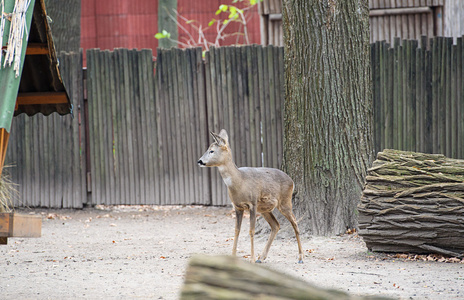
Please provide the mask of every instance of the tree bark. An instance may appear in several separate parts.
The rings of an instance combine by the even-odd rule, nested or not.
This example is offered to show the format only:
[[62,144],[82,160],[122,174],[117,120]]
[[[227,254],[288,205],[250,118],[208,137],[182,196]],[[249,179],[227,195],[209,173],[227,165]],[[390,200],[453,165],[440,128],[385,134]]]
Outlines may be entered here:
[[464,191],[464,160],[450,159],[442,155],[410,152],[394,150],[386,150],[380,152],[372,168],[368,170],[367,182],[359,208],[359,232],[369,249],[373,251],[392,252],[437,253],[451,256],[462,257],[464,253]]
[[250,264],[234,257],[226,256],[201,256],[199,255],[191,258],[186,274],[184,285],[181,292],[180,299],[292,299],[317,299],[321,300],[362,299],[391,299],[386,297],[376,296],[353,296],[341,291],[324,289],[316,287],[298,279],[265,268],[261,266]]
[[372,103],[369,40],[368,7],[367,1],[350,0],[283,0],[283,17],[285,52],[285,68],[286,88],[284,114],[284,147],[283,168],[293,179],[296,185],[295,210],[302,231],[309,231],[318,235],[336,234],[357,226],[356,207],[361,195],[366,171],[373,159],[372,122]]

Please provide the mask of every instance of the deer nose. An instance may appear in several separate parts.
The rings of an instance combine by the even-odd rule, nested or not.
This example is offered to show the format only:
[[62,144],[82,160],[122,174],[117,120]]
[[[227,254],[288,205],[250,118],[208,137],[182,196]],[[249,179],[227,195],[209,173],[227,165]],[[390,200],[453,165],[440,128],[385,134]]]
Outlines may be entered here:
[[197,163],[199,164],[197,165],[204,166],[205,166],[205,164],[201,159],[200,160],[199,159]]

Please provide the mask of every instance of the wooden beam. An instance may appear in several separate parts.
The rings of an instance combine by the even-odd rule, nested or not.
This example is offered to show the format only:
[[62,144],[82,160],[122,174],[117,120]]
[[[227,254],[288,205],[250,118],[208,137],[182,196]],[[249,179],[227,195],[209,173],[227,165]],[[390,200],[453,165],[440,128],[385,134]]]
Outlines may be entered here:
[[[49,52],[48,45],[45,43],[29,43],[27,46],[26,51],[26,55],[45,55],[49,54]],[[8,46],[4,46],[3,45],[2,50],[6,50]]]
[[6,130],[5,128],[0,128],[0,176],[1,176],[3,168],[6,155],[7,148],[9,139],[9,134]]
[[41,237],[42,218],[40,216],[19,214],[15,213],[0,213],[0,237],[24,237],[28,238],[37,237]]
[[48,45],[45,43],[28,43],[28,45],[26,51],[26,55],[45,55],[49,54],[49,52]]
[[66,92],[36,92],[32,93],[19,93],[17,98],[17,102],[18,106],[23,105],[28,105],[51,104],[64,104],[68,103],[68,100]]
[[379,16],[398,15],[411,14],[423,14],[432,13],[432,9],[429,7],[416,7],[412,8],[400,8],[380,9],[369,10],[369,15],[370,17]]

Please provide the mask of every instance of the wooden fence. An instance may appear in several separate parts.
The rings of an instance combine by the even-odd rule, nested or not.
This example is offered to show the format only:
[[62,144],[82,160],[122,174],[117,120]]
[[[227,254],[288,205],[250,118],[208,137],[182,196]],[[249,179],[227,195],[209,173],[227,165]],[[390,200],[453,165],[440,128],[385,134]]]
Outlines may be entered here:
[[82,53],[66,54],[62,53],[59,57],[63,80],[73,103],[73,119],[71,115],[63,116],[54,113],[47,117],[40,114],[29,117],[23,113],[13,119],[9,145],[7,152],[6,163],[7,167],[4,171],[10,175],[13,182],[17,184],[18,196],[14,204],[18,206],[68,208],[81,208],[86,201],[87,196],[85,180],[85,146],[82,132],[85,128],[78,126],[81,122],[78,111],[82,104],[83,94],[82,83]]
[[464,108],[463,61],[464,55],[462,38],[458,38],[457,44],[453,45],[453,38],[435,38],[430,40],[430,48],[425,47],[429,41],[424,36],[420,46],[416,40],[403,41],[402,46],[397,38],[393,47],[384,42],[377,42],[371,46],[374,105],[374,120],[375,148],[376,152],[388,148],[429,153],[441,153],[453,158],[464,158]]
[[[87,55],[87,90],[88,115],[83,105],[84,91],[81,54],[61,55],[60,63],[64,81],[71,94],[75,117],[57,115],[28,117],[22,115],[14,118],[6,162],[16,166],[9,168],[13,181],[19,184],[20,206],[69,207],[81,207],[86,204],[191,204],[224,205],[229,203],[225,187],[216,169],[200,168],[195,164],[211,142],[209,131],[228,130],[235,159],[238,166],[257,166],[280,167],[282,156],[282,111],[284,94],[283,48],[254,46],[213,48],[202,57],[201,49],[171,50],[158,50],[156,62],[153,64],[152,51],[119,49],[112,51],[88,50]],[[450,39],[438,38],[430,41],[423,39],[420,46],[412,41],[396,42],[392,49],[385,43],[374,43],[371,48],[373,77],[375,150],[379,151],[385,148],[440,153],[456,158],[464,158],[464,92],[462,82],[463,40],[453,46]],[[86,130],[87,128],[90,151],[86,153]]]
[[188,49],[158,50],[154,76],[151,50],[137,50],[118,49],[112,52],[108,51],[91,50],[87,52],[88,72],[88,90],[92,191],[92,204],[203,204],[224,205],[228,203],[226,190],[217,170],[199,168],[196,162],[210,144],[209,129],[216,132],[225,127],[229,132],[235,158],[238,165],[267,166],[279,167],[282,155],[282,103],[283,48],[250,46],[213,49],[207,53],[203,64],[201,49]]

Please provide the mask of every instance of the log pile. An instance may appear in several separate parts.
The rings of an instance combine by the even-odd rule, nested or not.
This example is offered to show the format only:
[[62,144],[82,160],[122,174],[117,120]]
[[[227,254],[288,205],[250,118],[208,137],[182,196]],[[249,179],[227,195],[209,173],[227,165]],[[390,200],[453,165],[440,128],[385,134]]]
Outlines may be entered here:
[[366,185],[358,208],[359,214],[359,233],[363,238],[367,246],[371,251],[392,252],[435,253],[456,257],[463,257],[464,253],[464,160],[450,159],[442,155],[420,153],[392,150],[385,150],[378,153],[377,159],[369,170],[366,179]]
[[391,299],[379,296],[353,296],[341,291],[324,289],[313,286],[303,281],[263,267],[255,264],[251,264],[235,257],[227,256],[211,256],[199,255],[191,258],[187,270],[184,285],[181,291],[180,300],[205,299],[294,299],[343,300]]

